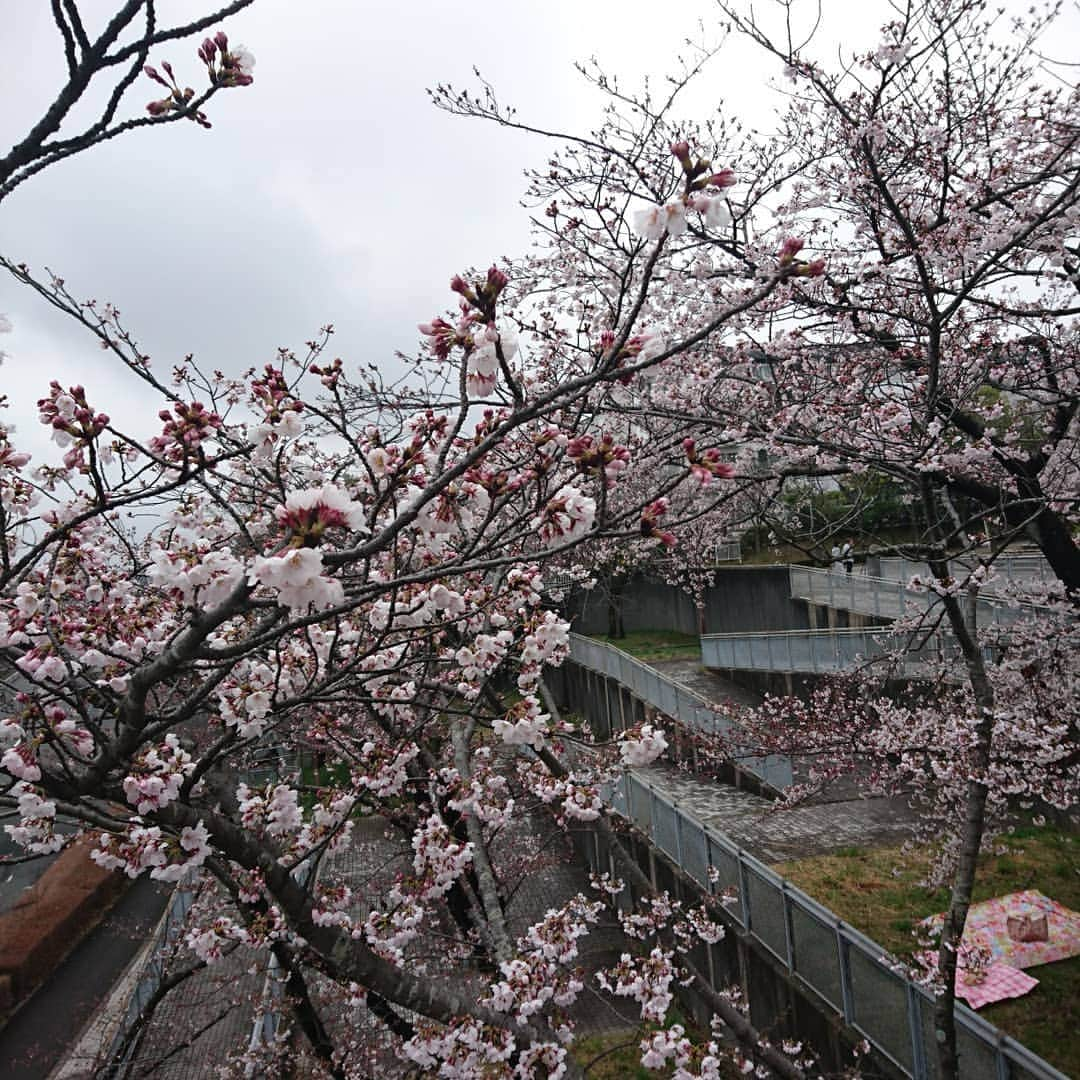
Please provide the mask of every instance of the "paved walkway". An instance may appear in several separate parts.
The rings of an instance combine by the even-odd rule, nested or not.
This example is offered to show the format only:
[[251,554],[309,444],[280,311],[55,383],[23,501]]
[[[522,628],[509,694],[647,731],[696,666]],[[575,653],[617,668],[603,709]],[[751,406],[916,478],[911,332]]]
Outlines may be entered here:
[[[699,821],[723,833],[761,860],[771,863],[820,854],[842,848],[897,844],[910,837],[915,815],[902,798],[861,798],[855,779],[843,778],[805,805],[777,811],[774,802],[715,780],[698,778],[671,765],[658,764],[640,772],[666,797],[673,799]],[[728,702],[751,708],[761,703],[762,696],[704,668],[693,660],[656,662],[652,667],[718,705]],[[805,775],[807,762],[795,759],[795,776]]]
[[[96,1015],[114,982],[151,933],[168,898],[169,888],[145,877],[134,884],[91,934],[87,936],[14,1016],[0,1034],[0,1075],[5,1080],[40,1080],[49,1075],[83,1025]],[[73,1080],[91,1075],[90,1067],[67,1074]]]
[[636,771],[658,791],[701,823],[725,835],[763,862],[775,863],[827,853],[843,848],[898,844],[910,838],[914,815],[901,800],[878,798],[802,805],[780,810],[773,801],[715,781],[701,779],[667,764],[658,764]]
[[762,703],[762,696],[718,675],[702,666],[700,659],[685,659],[649,662],[649,666],[660,672],[666,677],[683,685],[716,705],[722,705],[727,701],[739,706],[754,708]]

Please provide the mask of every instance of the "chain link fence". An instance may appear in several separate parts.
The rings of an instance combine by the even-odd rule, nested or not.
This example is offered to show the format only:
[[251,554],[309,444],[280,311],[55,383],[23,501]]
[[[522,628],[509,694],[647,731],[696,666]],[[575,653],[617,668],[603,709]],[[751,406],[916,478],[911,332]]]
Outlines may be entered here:
[[[1047,560],[1040,554],[997,555],[992,561],[992,570],[1000,578],[1017,583],[1040,581],[1054,581],[1056,576]],[[915,575],[925,578],[932,576],[927,563],[907,559],[897,556],[877,556],[878,576],[889,580],[905,582]],[[955,577],[968,574],[981,563],[978,558],[964,558],[957,560],[949,560],[949,572]]]
[[[948,634],[894,635],[884,628],[842,628],[838,629],[775,631],[769,632],[701,635],[702,663],[709,668],[807,674],[828,674],[852,670],[871,663],[880,671],[896,676],[920,677],[943,662],[961,662],[962,654],[955,639]],[[993,651],[987,648],[983,651],[989,660]]]
[[146,1010],[165,979],[167,965],[184,930],[187,919],[200,888],[200,875],[198,871],[189,871],[175,888],[148,951],[148,955],[118,1028],[111,1042],[104,1064],[95,1074],[96,1080],[115,1080],[126,1075],[136,1052]]

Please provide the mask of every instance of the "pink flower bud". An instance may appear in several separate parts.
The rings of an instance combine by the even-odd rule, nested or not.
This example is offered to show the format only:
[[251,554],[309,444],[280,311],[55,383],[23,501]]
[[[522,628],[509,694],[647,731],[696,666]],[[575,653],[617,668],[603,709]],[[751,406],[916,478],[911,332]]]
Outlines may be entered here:
[[227,52],[228,44],[228,40],[226,34],[222,31],[218,31],[214,36],[213,41],[223,53]]
[[487,273],[487,286],[493,297],[498,295],[506,285],[508,280],[507,275],[496,267],[492,266]]
[[706,181],[707,186],[711,186],[721,188],[726,188],[734,185],[737,181],[734,173],[731,168],[724,168],[713,174]]
[[454,275],[451,280],[450,285],[451,290],[464,296],[468,294],[470,290],[467,284],[461,275]]
[[781,265],[788,265],[793,261],[794,257],[804,246],[804,241],[800,239],[792,237],[788,237],[783,242],[779,251],[778,255]]
[[687,141],[684,140],[675,142],[670,145],[671,152],[686,169],[690,164],[689,149],[689,145]]

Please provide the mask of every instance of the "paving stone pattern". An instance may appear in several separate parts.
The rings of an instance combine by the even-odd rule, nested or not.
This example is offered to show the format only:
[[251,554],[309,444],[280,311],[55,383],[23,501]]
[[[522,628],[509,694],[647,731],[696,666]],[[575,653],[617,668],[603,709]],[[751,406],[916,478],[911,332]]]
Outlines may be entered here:
[[[637,770],[659,791],[705,825],[724,833],[754,856],[770,863],[816,855],[847,847],[863,847],[902,842],[911,837],[916,816],[903,798],[862,798],[853,777],[841,779],[805,805],[777,811],[774,802],[726,784],[700,779],[672,766],[659,763],[646,770]],[[718,705],[728,702],[751,708],[761,703],[762,696],[704,668],[695,660],[662,661],[651,665],[667,677],[678,682]],[[806,774],[807,761],[794,761],[795,780]]]
[[880,798],[813,804],[778,810],[773,801],[723,784],[705,782],[668,764],[658,764],[635,771],[659,792],[696,820],[721,833],[764,862],[773,863],[821,854],[844,848],[899,843],[910,837],[914,816],[902,801]]

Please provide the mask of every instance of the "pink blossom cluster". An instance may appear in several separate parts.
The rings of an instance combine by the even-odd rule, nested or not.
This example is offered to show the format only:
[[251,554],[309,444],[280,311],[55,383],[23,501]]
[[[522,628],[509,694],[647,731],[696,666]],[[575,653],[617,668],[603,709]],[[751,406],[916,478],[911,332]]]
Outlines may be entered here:
[[148,869],[151,879],[177,882],[187,873],[201,866],[211,853],[208,830],[201,821],[195,827],[183,827],[176,837],[168,835],[159,826],[144,826],[133,824],[121,835],[104,833],[99,836],[97,846],[91,853],[92,860],[106,869],[120,870],[133,879]]
[[122,786],[126,797],[139,815],[147,814],[152,810],[165,807],[179,796],[181,785],[194,772],[195,764],[190,753],[182,747],[177,736],[171,733],[166,735],[161,744],[147,749],[133,760],[131,772],[124,778]]
[[546,505],[543,511],[533,519],[532,526],[546,544],[555,545],[579,538],[594,527],[596,512],[596,501],[572,485],[564,485]]
[[646,766],[659,758],[667,748],[667,741],[662,731],[650,724],[642,724],[635,737],[629,732],[623,733],[620,742],[620,753],[623,763],[629,768]]
[[150,440],[149,446],[157,454],[169,461],[176,462],[184,461],[200,452],[204,443],[211,438],[222,426],[222,418],[199,401],[187,403],[177,401],[171,410],[161,410],[158,417],[165,423],[161,432]]

